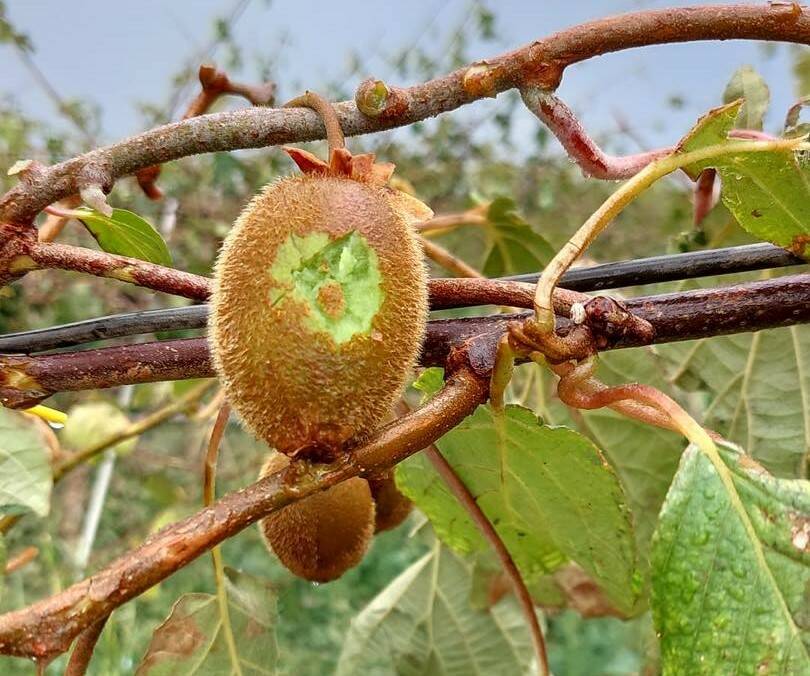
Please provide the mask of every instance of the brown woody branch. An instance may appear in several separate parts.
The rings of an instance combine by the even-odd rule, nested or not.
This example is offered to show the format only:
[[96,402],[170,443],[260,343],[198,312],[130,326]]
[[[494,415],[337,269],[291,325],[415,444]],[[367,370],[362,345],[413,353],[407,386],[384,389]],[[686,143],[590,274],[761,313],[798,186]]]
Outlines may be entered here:
[[[367,114],[361,113],[354,101],[335,105],[343,131],[348,135],[358,135],[410,124],[512,88],[555,88],[567,66],[602,54],[647,45],[703,40],[752,39],[810,44],[810,9],[797,5],[762,4],[749,6],[722,5],[643,11],[590,22],[564,30],[509,53],[459,69],[453,73],[409,88],[390,88],[370,80],[360,86],[356,97]],[[306,109],[253,109],[207,115],[169,124],[54,166],[21,174],[21,182],[0,200],[0,222],[29,226],[37,214],[48,205],[92,185],[109,192],[116,179],[149,166],[200,153],[259,147],[324,138],[324,127],[318,115]]]
[[65,670],[64,676],[84,676],[92,658],[95,647],[107,621],[109,619],[109,615],[102,617],[94,623],[89,626],[80,634]]
[[486,399],[488,384],[485,376],[465,367],[452,375],[443,390],[424,407],[383,428],[345,458],[332,464],[313,467],[311,472],[304,472],[294,484],[287,483],[278,475],[271,475],[235,493],[231,493],[194,515],[167,527],[151,537],[146,542],[97,573],[62,592],[25,608],[0,616],[0,653],[44,659],[63,653],[79,634],[121,605],[155,585],[214,546],[286,504],[360,474],[371,474],[385,470],[432,443],[471,413]]
[[55,269],[79,272],[126,282],[146,288],[195,300],[204,300],[209,297],[211,280],[205,277],[136,259],[86,248],[56,243],[27,241],[27,245],[16,250],[13,256],[8,259],[5,270],[0,269],[0,283],[5,283],[32,270]]
[[[58,269],[78,272],[125,282],[153,290],[200,301],[207,300],[212,290],[212,282],[210,278],[158,265],[141,260],[81,247],[45,242],[37,242],[31,238],[10,238],[8,243],[15,246],[0,268],[0,283],[5,283],[32,271],[48,269]],[[481,304],[474,299],[489,296],[491,300],[483,301],[495,303],[495,297],[516,294],[527,297],[532,293],[533,285],[514,282],[500,283],[484,279],[476,280],[477,284],[452,278],[429,280],[429,290],[433,309]],[[562,308],[570,305],[579,296],[574,292],[560,289],[558,295]],[[434,243],[424,240],[426,247],[436,247]],[[470,275],[478,273],[470,268]],[[456,258],[442,249],[450,258]],[[521,304],[517,307],[532,307]]]
[[[627,321],[620,313],[612,317],[613,301],[604,302],[604,297],[595,297],[585,303],[586,321],[600,350],[634,347],[759,330],[810,322],[810,273],[711,289],[636,298],[622,302],[634,318],[651,325],[652,333]],[[36,356],[0,355],[0,403],[9,407],[28,407],[57,392],[105,388],[128,384],[215,376],[205,338],[191,338]],[[491,369],[497,344],[510,322],[525,320],[529,315],[525,313],[430,321],[420,363],[425,366],[444,365],[454,348],[466,344],[471,362],[483,372]],[[471,304],[489,303],[531,308],[532,296],[521,283],[474,279],[470,280],[440,280],[446,294],[469,298]],[[558,327],[563,333],[572,325],[565,315],[565,300],[561,300],[558,311]],[[568,301],[581,302],[582,294],[567,292],[573,296]]]

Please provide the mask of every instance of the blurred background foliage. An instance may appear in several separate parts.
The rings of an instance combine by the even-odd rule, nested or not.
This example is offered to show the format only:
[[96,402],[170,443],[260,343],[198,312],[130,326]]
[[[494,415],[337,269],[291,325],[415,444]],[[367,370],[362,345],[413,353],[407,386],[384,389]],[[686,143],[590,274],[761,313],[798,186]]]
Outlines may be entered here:
[[[516,140],[512,133],[513,113],[520,102],[515,92],[501,96],[494,114],[448,115],[398,131],[348,141],[352,151],[372,151],[397,165],[397,175],[439,215],[463,210],[502,197],[531,228],[556,248],[612,191],[613,185],[584,179],[579,169],[558,154],[555,140],[538,124],[534,135]],[[33,543],[40,554],[31,564],[6,578],[0,610],[14,609],[61,589],[139,543],[153,531],[200,508],[202,457],[212,420],[177,416],[138,438],[134,448],[121,449],[87,562],[77,558],[92,490],[99,465],[80,468],[55,488],[50,515],[44,519],[25,518],[7,537],[9,555]],[[335,668],[350,621],[386,584],[429,549],[424,537],[410,536],[420,517],[416,514],[401,528],[378,536],[366,561],[334,583],[319,587],[294,578],[269,556],[253,527],[224,544],[224,559],[230,565],[270,580],[279,598],[278,640],[286,674],[325,674]],[[111,203],[143,215],[154,224],[169,244],[177,268],[208,275],[220,242],[245,202],[265,183],[294,171],[291,161],[277,149],[194,156],[165,166],[158,182],[167,197],[157,203],[147,200],[132,179],[118,182]],[[742,243],[747,237],[722,207],[717,208],[698,231],[691,227],[690,184],[676,175],[644,195],[589,251],[593,260],[608,261],[700,247]],[[24,330],[108,314],[161,307],[187,302],[106,280],[57,271],[35,273],[0,291],[0,332]],[[584,620],[572,610],[548,616],[548,636],[553,672],[566,675],[655,673],[655,655],[647,617],[627,623],[614,619]],[[102,636],[91,673],[132,674],[155,629],[183,592],[213,592],[214,584],[209,557],[204,557],[116,612]],[[0,165],[7,167],[23,157],[51,163],[88,149],[98,133],[98,110],[80,101],[63,101],[59,110],[68,124],[57,129],[22,114],[13,91],[0,91]],[[403,82],[418,81],[483,56],[468,50],[470,40],[493,44],[489,53],[500,52],[496,6],[471,1],[468,20],[446,29],[441,59],[418,48],[405,48],[390,61]],[[49,404],[70,413],[78,406],[102,402],[132,419],[160,407],[187,390],[186,383],[158,383],[111,391],[59,394]],[[235,489],[254,479],[267,449],[231,423],[220,456],[219,493]],[[233,40],[226,16],[211,28],[219,65],[238,78],[247,59],[264,59],[264,76],[273,80],[276,65],[267,55],[284,44],[256,53]],[[174,74],[166,67],[175,93],[165,104],[145,100],[140,107],[144,128],[173,119],[194,91],[189,86],[199,64],[187,62]],[[485,230],[469,226],[437,239],[480,270],[489,254]],[[27,54],[36,46],[10,24],[0,1],[0,40]],[[796,94],[810,94],[810,49],[794,49]],[[350,97],[344,82],[364,69],[360,51],[350,59],[351,70],[342,81],[311,83],[333,98]],[[95,242],[78,223],[71,222],[59,240],[94,248]],[[60,443],[71,449],[92,442],[90,426],[69,436],[59,431]],[[0,657],[3,674],[33,673],[33,665]],[[501,274],[532,272],[518,260],[502,264]],[[117,417],[97,412],[99,433],[109,432]],[[627,128],[622,142],[639,150],[645,144]],[[5,192],[16,180],[1,172],[0,187]],[[309,150],[323,154],[324,144],[309,144]],[[295,91],[281,91],[279,101],[292,96]],[[672,129],[672,139],[687,130]],[[188,335],[179,331],[158,337]]]

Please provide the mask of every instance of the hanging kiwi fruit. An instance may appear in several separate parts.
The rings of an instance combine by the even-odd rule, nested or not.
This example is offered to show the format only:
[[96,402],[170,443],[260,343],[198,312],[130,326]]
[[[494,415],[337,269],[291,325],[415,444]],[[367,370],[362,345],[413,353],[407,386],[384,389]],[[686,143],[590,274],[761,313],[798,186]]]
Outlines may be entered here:
[[[367,551],[375,531],[375,505],[368,481],[359,477],[354,477],[321,492],[308,496],[281,509],[262,519],[259,525],[264,541],[286,568],[299,577],[316,582],[327,582],[338,578],[347,570],[359,564]],[[289,457],[273,451],[262,469],[261,477],[283,470],[290,462]]]
[[[324,119],[329,147],[328,163],[301,149],[284,148],[304,174],[271,182],[245,208],[223,243],[216,265],[209,332],[213,361],[232,409],[249,429],[283,456],[318,462],[333,461],[380,425],[402,392],[422,345],[428,314],[426,267],[412,224],[432,217],[431,209],[414,198],[387,185],[394,165],[375,163],[373,154],[352,155],[346,148],[335,110],[321,97],[309,91],[286,106],[312,108]],[[358,477],[295,503],[264,519],[261,525],[266,541],[290,570],[301,577],[321,581],[333,579],[361,561],[375,528],[375,508],[368,481]]]
[[375,533],[391,530],[400,525],[408,516],[412,510],[414,504],[397,489],[392,471],[368,479],[372,497],[375,503]]

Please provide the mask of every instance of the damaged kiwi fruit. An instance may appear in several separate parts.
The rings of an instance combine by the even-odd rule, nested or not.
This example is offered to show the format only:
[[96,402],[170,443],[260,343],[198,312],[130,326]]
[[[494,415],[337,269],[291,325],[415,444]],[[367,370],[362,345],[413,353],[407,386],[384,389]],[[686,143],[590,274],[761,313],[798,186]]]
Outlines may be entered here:
[[[345,149],[338,119],[329,103],[309,92],[286,105],[314,108],[324,120],[330,147],[328,164],[304,150],[284,148],[304,174],[271,182],[247,205],[223,243],[216,265],[209,334],[213,360],[229,402],[246,427],[283,456],[317,462],[332,462],[379,426],[401,394],[421,348],[428,315],[427,279],[421,248],[411,225],[433,216],[429,208],[416,199],[387,185],[394,166],[375,163],[373,154],[353,155]],[[360,562],[375,528],[375,508],[368,481],[357,477],[295,503],[264,519],[261,526],[268,543],[287,567],[301,577],[321,581],[333,579]]]

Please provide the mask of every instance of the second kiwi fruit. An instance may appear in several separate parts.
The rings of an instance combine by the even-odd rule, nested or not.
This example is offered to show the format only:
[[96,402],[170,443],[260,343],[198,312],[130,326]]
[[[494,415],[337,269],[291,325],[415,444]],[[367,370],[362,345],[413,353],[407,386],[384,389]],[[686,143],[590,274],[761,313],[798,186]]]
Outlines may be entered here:
[[[321,492],[316,493],[274,512],[260,522],[260,529],[265,541],[286,568],[299,577],[316,582],[327,582],[338,578],[349,569],[359,564],[367,551],[375,530],[375,505],[368,482],[363,478],[355,477]],[[281,471],[289,464],[290,460],[286,455],[274,451],[262,469],[261,477]]]

